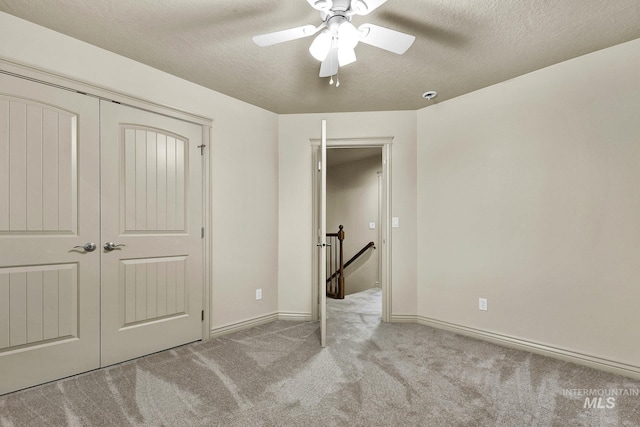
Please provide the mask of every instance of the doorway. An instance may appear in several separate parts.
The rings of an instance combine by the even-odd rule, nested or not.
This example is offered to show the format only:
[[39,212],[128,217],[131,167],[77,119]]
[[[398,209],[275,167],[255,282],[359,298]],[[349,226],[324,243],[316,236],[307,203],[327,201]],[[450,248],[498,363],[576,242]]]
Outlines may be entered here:
[[[361,148],[331,148],[327,150],[327,229],[329,233],[338,231],[341,225],[345,237],[342,241],[343,259],[345,263],[344,277],[339,284],[344,287],[343,291],[345,296],[372,290],[379,300],[377,312],[381,315],[380,275],[381,251],[377,250],[381,246],[380,224],[381,208],[381,195],[379,191],[379,177],[382,173],[382,147],[363,147]],[[335,255],[339,252],[339,248],[332,247],[328,250]],[[328,278],[332,275],[333,271],[328,271]]]
[[[377,149],[381,151],[382,159],[379,194],[381,199],[379,224],[377,224],[379,245],[377,249],[380,255],[380,287],[382,291],[382,321],[389,322],[391,318],[391,291],[392,287],[391,278],[391,237],[389,220],[391,215],[391,173],[392,137],[370,138],[327,138],[327,149],[343,148],[348,149]],[[311,139],[311,144],[313,153],[312,158],[312,210],[313,214],[312,223],[312,231],[313,241],[318,241],[319,235],[320,182],[320,178],[318,173],[321,154],[320,145],[320,140]],[[321,292],[325,288],[318,283],[318,273],[319,265],[316,258],[317,253],[314,250],[312,268],[312,319],[319,320]]]

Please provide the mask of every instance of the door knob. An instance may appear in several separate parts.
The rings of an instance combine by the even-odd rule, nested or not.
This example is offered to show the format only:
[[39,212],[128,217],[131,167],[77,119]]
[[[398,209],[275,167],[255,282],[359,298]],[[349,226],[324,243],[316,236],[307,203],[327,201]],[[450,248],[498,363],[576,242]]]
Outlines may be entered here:
[[103,246],[105,250],[110,251],[111,251],[119,247],[122,247],[126,245],[124,244],[116,244],[112,242],[106,242],[104,246]]
[[79,248],[80,248],[87,252],[93,252],[96,248],[97,247],[95,243],[91,242],[89,242],[84,245],[80,246],[74,246],[74,249]]

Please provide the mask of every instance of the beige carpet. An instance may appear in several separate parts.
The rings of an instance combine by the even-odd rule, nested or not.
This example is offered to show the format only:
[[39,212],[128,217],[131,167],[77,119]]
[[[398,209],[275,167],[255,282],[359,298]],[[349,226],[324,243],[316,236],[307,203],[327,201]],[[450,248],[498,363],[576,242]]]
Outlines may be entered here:
[[524,352],[503,347],[419,325],[380,323],[380,290],[369,290],[329,304],[329,348],[320,349],[318,343],[318,324],[279,321],[202,343],[196,343],[67,379],[0,397],[0,426],[215,426],[612,426],[640,426],[640,396],[617,396],[613,408],[583,408],[585,396],[563,394],[563,389],[640,390],[639,381]]

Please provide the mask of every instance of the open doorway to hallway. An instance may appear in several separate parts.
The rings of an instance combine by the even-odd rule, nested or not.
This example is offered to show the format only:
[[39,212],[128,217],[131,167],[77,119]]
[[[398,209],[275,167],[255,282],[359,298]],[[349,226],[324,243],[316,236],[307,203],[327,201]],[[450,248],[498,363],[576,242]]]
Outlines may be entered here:
[[[380,264],[379,283],[381,290],[381,317],[383,322],[391,322],[392,293],[391,272],[392,268],[391,261],[391,235],[390,231],[392,174],[391,170],[393,137],[386,137],[346,138],[326,138],[326,146],[329,152],[335,149],[345,150],[350,149],[362,150],[371,148],[380,150],[382,154],[382,162],[380,178],[380,205],[379,222],[375,225],[379,234],[378,241],[373,240],[376,244],[375,251],[378,255]],[[312,157],[311,171],[312,177],[312,226],[311,231],[314,241],[321,242],[325,245],[330,244],[328,234],[332,231],[339,231],[326,229],[327,236],[321,235],[321,225],[320,218],[326,217],[326,203],[322,202],[322,194],[326,199],[326,173],[329,167],[325,167],[327,149],[322,156],[321,140],[311,139]],[[326,300],[326,286],[325,279],[326,267],[323,255],[325,251],[313,251],[312,264],[312,319],[322,321],[321,310]],[[364,220],[367,227],[369,220]],[[323,275],[322,282],[318,279]]]
[[[382,147],[335,147],[327,149],[327,233],[338,233],[342,229],[344,238],[342,242],[344,268],[340,285],[343,295],[346,299],[340,306],[355,312],[366,311],[370,314],[381,315],[382,311],[382,253],[381,249],[382,235],[381,231],[382,205],[382,174],[383,166]],[[327,269],[327,277],[331,277],[339,268],[338,256],[339,248],[335,245],[330,247],[328,253],[335,254],[335,263],[329,258]]]

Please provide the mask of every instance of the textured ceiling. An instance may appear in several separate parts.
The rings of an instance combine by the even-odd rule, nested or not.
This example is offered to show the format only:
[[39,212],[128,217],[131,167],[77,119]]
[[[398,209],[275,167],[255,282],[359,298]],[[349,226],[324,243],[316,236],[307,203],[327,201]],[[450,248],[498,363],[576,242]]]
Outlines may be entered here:
[[[332,112],[419,109],[556,63],[640,37],[640,0],[390,0],[368,15],[353,17],[355,26],[368,22],[415,35],[417,39],[408,52],[401,56],[360,43],[356,48],[358,61],[340,69],[341,87],[330,86],[327,78],[318,78],[319,64],[307,51],[313,37],[262,48],[256,46],[250,38],[254,35],[310,24],[321,24],[319,13],[302,0],[0,0],[0,10],[130,58],[233,97],[278,113]],[[436,90],[439,94],[435,100],[427,101],[420,96],[427,90]]]

